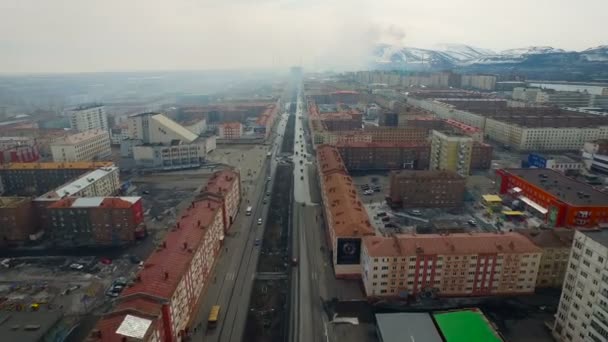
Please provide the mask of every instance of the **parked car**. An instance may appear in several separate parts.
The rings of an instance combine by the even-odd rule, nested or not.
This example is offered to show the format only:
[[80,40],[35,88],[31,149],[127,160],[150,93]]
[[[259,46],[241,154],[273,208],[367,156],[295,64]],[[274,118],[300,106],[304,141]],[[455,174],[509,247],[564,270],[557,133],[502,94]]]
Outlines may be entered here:
[[469,220],[468,223],[469,225],[474,227],[477,226],[477,222],[473,219]]
[[254,244],[254,246],[259,246],[261,244],[261,240],[259,239],[255,239]]
[[69,265],[70,268],[76,270],[80,270],[84,268],[84,265],[76,263],[74,263]]
[[421,216],[422,214],[423,213],[419,210],[412,210],[411,209],[410,214],[416,216]]
[[257,223],[259,225],[263,224],[262,223],[262,218],[258,218]]

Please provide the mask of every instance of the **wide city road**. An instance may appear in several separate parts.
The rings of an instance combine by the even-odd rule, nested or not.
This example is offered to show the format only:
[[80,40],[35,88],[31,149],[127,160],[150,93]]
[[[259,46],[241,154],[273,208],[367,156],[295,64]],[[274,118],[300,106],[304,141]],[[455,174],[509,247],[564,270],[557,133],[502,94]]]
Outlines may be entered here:
[[[287,120],[287,114],[281,114],[272,137],[269,149],[272,155],[263,161],[257,180],[248,185],[242,184],[244,194],[239,213],[225,240],[224,247],[215,267],[212,282],[201,299],[201,304],[190,327],[198,327],[192,336],[192,341],[242,342],[246,321],[250,297],[260,251],[259,246],[255,246],[255,241],[262,239],[268,211],[268,205],[263,203],[265,197],[268,204],[271,197],[266,195],[266,191],[272,189],[277,163],[277,156],[280,150]],[[221,305],[219,320],[216,329],[207,329],[206,323],[212,305]],[[246,206],[252,206],[252,216],[245,216]],[[256,221],[261,218],[263,223],[259,226]]]

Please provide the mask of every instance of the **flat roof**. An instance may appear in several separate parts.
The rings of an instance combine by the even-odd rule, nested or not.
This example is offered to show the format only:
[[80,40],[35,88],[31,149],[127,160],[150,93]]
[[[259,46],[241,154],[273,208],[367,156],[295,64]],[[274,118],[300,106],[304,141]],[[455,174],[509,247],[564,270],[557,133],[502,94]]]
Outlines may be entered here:
[[542,230],[532,229],[518,230],[517,232],[531,240],[536,245],[542,248],[571,248],[575,230],[571,229],[556,228],[554,229],[540,229]]
[[84,189],[93,184],[100,179],[114,172],[117,172],[118,168],[114,166],[110,167],[101,168],[87,173],[81,176],[75,180],[71,182],[65,184],[56,189],[49,192],[37,198],[39,200],[43,200],[49,198],[59,198],[72,195],[83,190]]
[[29,197],[0,197],[0,208],[16,208],[23,204],[24,204],[31,200]]
[[437,234],[398,234],[390,237],[376,236],[365,237],[363,241],[370,256],[383,257],[414,255],[422,253],[427,254],[450,255],[485,254],[540,253],[541,249],[533,244],[530,240],[519,234],[510,232],[501,234],[495,233],[471,233]]
[[604,229],[600,230],[579,230],[579,232],[583,234],[592,239],[603,246],[608,248],[608,229]]
[[386,342],[407,342],[411,341],[430,342],[443,342],[443,341],[434,324],[430,314],[426,313],[389,313],[385,314],[375,314],[378,329],[381,335],[381,341]]
[[568,177],[556,171],[550,169],[528,168],[522,169],[505,169],[502,171],[515,176],[551,194],[563,202],[578,206],[608,206],[608,194],[598,191],[591,186]]
[[[50,311],[46,310],[32,311],[0,311],[0,335],[3,341],[36,342],[41,341],[48,331],[62,318],[63,314],[59,311]],[[32,327],[39,327],[36,329],[29,329]]]
[[487,194],[482,196],[483,199],[488,202],[502,202],[502,201],[501,197],[497,195]]
[[130,197],[69,197],[58,201],[50,205],[49,208],[95,208],[99,207],[110,208],[129,208],[138,201],[141,200],[141,197],[134,196]]
[[492,327],[482,312],[476,309],[464,310],[433,314],[435,321],[444,337],[446,342],[503,342],[503,340]]
[[62,139],[52,143],[52,145],[70,145],[77,144],[98,136],[107,135],[109,139],[109,132],[104,130],[95,129],[68,135]]
[[104,161],[102,162],[67,162],[63,163],[55,162],[29,163],[12,163],[0,165],[0,169],[18,170],[51,169],[95,169],[105,167],[113,167],[115,163],[108,161]]

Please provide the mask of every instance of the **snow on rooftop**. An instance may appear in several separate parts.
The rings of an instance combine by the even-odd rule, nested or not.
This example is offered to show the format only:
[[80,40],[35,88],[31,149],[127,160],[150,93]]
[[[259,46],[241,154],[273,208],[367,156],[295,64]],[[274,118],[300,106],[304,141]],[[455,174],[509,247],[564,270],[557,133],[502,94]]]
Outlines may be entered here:
[[51,198],[55,198],[60,197],[69,196],[81,191],[95,182],[113,172],[117,172],[118,167],[114,166],[112,167],[106,167],[95,170],[85,174],[79,178],[69,183],[63,185],[55,190],[41,196],[37,199]]
[[152,322],[151,320],[131,315],[126,315],[124,319],[116,331],[116,333],[125,336],[144,340],[143,339]]

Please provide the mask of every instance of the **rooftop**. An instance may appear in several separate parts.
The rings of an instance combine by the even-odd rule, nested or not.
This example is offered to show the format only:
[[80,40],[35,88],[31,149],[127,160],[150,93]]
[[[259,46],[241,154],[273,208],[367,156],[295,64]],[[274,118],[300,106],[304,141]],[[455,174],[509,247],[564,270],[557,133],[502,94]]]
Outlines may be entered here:
[[0,197],[0,208],[16,208],[24,204],[28,203],[31,199],[32,198],[26,197]]
[[322,175],[327,175],[336,172],[344,174],[347,174],[346,168],[338,150],[334,147],[329,145],[321,145],[317,147],[317,159],[319,167],[321,171]]
[[408,148],[429,147],[430,145],[424,143],[412,142],[373,142],[351,141],[343,141],[335,143],[336,148]]
[[445,339],[446,342],[502,342],[503,340],[490,324],[483,313],[477,309],[464,310],[441,313],[437,313],[433,315],[435,321]]
[[573,240],[575,231],[571,229],[561,229],[557,228],[555,229],[531,230],[532,229],[523,230],[519,230],[518,233],[521,234],[529,239],[537,246],[543,248],[570,248]]
[[220,124],[225,128],[234,129],[239,129],[242,127],[242,123],[238,122],[227,122],[225,123]]
[[67,197],[69,198],[64,198],[50,205],[49,208],[95,208],[99,207],[108,208],[129,208],[141,199],[141,197]]
[[72,145],[80,143],[97,137],[105,135],[109,137],[109,132],[102,130],[95,129],[97,130],[90,130],[78,133],[72,134],[66,136],[62,139],[56,140],[58,141],[51,143],[54,145]]
[[532,242],[522,235],[515,233],[506,233],[502,234],[492,233],[457,233],[448,235],[436,234],[425,234],[421,235],[411,234],[400,234],[390,237],[372,236],[364,238],[364,243],[370,256],[394,256],[413,255],[421,253],[428,254],[455,255],[474,254],[499,254],[522,253],[536,253],[542,251],[532,243]]
[[70,111],[79,111],[84,110],[101,107],[104,107],[104,105],[99,103],[92,103],[88,104],[83,104],[70,109]]
[[589,238],[600,244],[605,247],[608,248],[608,229],[603,229],[601,230],[579,230],[580,233],[585,235]]
[[43,195],[37,198],[37,200],[54,199],[61,198],[72,195],[81,191],[93,184],[100,179],[107,176],[107,175],[118,171],[118,167],[112,166],[114,167],[106,167],[95,170],[87,173],[81,176],[75,180],[69,183],[67,183],[58,188]]
[[571,178],[567,177],[559,172],[548,169],[530,168],[524,169],[504,169],[503,172],[516,176],[529,183],[551,194],[560,200],[571,205],[580,206],[608,206],[608,194],[598,191],[588,184],[580,182]]
[[384,313],[375,315],[378,329],[381,336],[381,341],[386,342],[406,342],[410,341],[433,342],[441,342],[443,341],[435,326],[430,314],[426,313]]
[[198,136],[182,126],[169,118],[163,114],[157,114],[152,116],[151,120],[155,121],[166,129],[172,130],[174,133],[179,135],[185,142],[189,143],[197,139]]
[[29,311],[0,311],[0,335],[3,341],[36,342],[48,340],[44,338],[51,328],[57,324],[63,315],[60,311],[43,310],[35,311]]
[[436,179],[438,178],[448,180],[446,179],[459,180],[465,180],[465,178],[457,173],[453,171],[443,170],[400,170],[396,171],[391,171],[389,175],[390,177],[405,178],[421,178]]
[[48,170],[55,169],[83,169],[83,170],[103,168],[114,167],[114,162],[104,161],[102,162],[80,162],[60,163],[54,162],[32,163],[18,163],[0,164],[0,169],[19,170],[27,170],[44,169]]
[[211,193],[221,195],[229,190],[234,182],[239,180],[239,174],[233,170],[225,169],[223,170],[214,172],[208,181],[206,185],[201,191],[201,193]]
[[374,234],[374,230],[371,224],[367,213],[360,199],[350,176],[339,173],[332,173],[322,176],[322,190],[325,195],[327,209],[332,217],[333,229],[336,236],[361,236]]
[[143,269],[139,272],[136,280],[132,286],[125,289],[121,296],[126,297],[133,295],[143,294],[167,300],[171,298],[178,284],[188,268],[193,256],[193,252],[199,247],[208,231],[206,228],[213,222],[216,216],[221,213],[221,204],[207,199],[204,199],[193,203],[181,217],[175,227],[168,232],[162,244],[146,260]]

